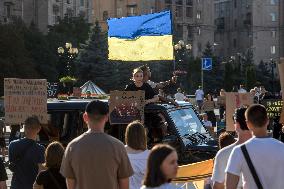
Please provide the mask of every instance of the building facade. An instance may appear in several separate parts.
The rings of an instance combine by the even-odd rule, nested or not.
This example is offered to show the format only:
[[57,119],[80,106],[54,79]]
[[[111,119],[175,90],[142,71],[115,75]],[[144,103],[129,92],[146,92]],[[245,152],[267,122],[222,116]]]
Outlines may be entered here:
[[249,50],[253,55],[253,60],[255,64],[259,64],[261,61],[270,63],[271,59],[278,60],[283,54],[282,40],[281,40],[283,33],[282,29],[283,27],[283,1],[281,0],[215,0],[215,24],[216,28],[215,35],[215,42],[219,44],[216,48],[216,54],[224,60],[228,60],[231,57],[237,57],[237,59],[243,59]]
[[93,0],[0,0],[0,19],[2,23],[6,23],[10,21],[15,17],[20,17],[28,26],[33,22],[42,32],[46,33],[48,29],[48,25],[53,25],[55,24],[66,15],[73,17],[80,16],[84,16],[89,23],[93,23]]

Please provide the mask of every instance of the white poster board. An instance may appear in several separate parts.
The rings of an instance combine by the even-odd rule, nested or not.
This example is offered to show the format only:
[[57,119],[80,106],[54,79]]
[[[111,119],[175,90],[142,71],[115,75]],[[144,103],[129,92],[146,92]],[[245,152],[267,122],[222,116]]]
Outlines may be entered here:
[[38,117],[41,123],[47,123],[47,81],[44,79],[28,79],[8,78],[4,78],[4,96],[5,118],[5,122],[8,124],[20,124],[24,122],[27,117],[34,115]]

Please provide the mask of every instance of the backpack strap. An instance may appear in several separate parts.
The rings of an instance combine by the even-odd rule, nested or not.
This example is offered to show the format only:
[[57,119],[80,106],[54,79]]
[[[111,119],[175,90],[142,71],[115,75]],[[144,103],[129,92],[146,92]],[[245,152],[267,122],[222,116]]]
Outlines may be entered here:
[[258,188],[259,189],[263,189],[263,187],[260,181],[254,166],[252,162],[246,147],[245,145],[242,145],[241,148],[242,151],[246,161],[251,173]]

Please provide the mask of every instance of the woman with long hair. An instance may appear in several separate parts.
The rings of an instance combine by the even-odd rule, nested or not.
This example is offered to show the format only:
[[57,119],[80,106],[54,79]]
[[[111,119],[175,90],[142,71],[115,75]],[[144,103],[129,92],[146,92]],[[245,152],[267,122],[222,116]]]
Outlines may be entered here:
[[132,167],[134,172],[134,174],[130,177],[129,182],[129,189],[138,189],[141,187],[143,178],[145,174],[146,169],[146,165],[148,157],[150,151],[148,150],[147,149],[147,140],[146,131],[143,124],[138,121],[135,121],[127,125],[125,136],[126,150]]
[[65,179],[59,172],[62,160],[64,153],[64,148],[61,143],[57,142],[51,142],[47,147],[45,153],[45,167],[48,169],[39,173],[37,177],[34,185],[34,189],[40,189],[38,188],[49,189],[67,189]]
[[172,179],[176,177],[178,168],[178,156],[176,150],[172,147],[168,145],[160,144],[155,146],[154,146],[150,152],[148,159],[147,166],[146,174],[141,189],[174,189],[178,188],[176,187],[170,183]]
[[154,92],[153,88],[147,83],[144,83],[143,80],[143,71],[139,68],[137,68],[133,70],[132,80],[133,82],[126,86],[125,91],[136,91],[141,90],[145,91],[145,104],[154,103],[152,102],[157,102],[159,99],[158,95]]

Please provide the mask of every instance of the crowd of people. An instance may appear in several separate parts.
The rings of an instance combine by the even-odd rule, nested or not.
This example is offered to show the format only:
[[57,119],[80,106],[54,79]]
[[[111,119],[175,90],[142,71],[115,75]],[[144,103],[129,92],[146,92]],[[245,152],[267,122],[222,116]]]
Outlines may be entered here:
[[[105,133],[104,128],[108,120],[109,109],[107,103],[97,100],[92,100],[86,107],[82,118],[88,127],[87,131],[71,141],[65,149],[60,142],[52,142],[46,148],[35,141],[41,129],[41,124],[36,116],[28,117],[24,123],[25,138],[17,138],[19,129],[15,130],[9,145],[9,169],[13,172],[11,184],[11,189],[87,189],[91,188],[114,189],[175,189],[179,187],[170,182],[176,177],[178,170],[178,155],[176,149],[166,144],[157,144],[151,149],[147,149],[147,130],[141,121],[132,121],[125,130],[125,143]],[[248,107],[236,108],[233,118],[237,140],[228,131],[220,135],[219,143],[220,149],[215,158],[212,177],[208,181],[206,188],[221,189],[248,189],[265,188],[282,189],[284,185],[282,177],[284,161],[284,144],[279,141],[268,136],[267,131],[269,120],[265,107],[257,103],[267,96],[267,91],[262,88],[253,88],[250,92],[254,97],[255,103]],[[176,82],[176,76],[169,81],[157,83],[150,81],[151,71],[146,65],[133,70],[132,81],[126,86],[125,91],[134,91],[141,90],[145,91],[145,105],[159,101],[175,102],[155,91]],[[215,104],[211,94],[205,95],[200,85],[195,94],[198,109],[201,113],[204,126],[210,128],[216,125],[216,117],[214,113]],[[0,158],[0,189],[6,189],[7,174],[4,165],[4,161]],[[179,88],[174,99],[178,101],[186,100],[186,97]],[[225,112],[224,102],[219,104],[220,116]],[[220,97],[224,97],[225,89],[220,89]],[[238,93],[247,92],[244,88],[240,86]],[[0,133],[0,144],[2,148],[1,139],[4,135]]]

